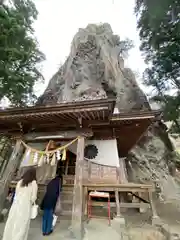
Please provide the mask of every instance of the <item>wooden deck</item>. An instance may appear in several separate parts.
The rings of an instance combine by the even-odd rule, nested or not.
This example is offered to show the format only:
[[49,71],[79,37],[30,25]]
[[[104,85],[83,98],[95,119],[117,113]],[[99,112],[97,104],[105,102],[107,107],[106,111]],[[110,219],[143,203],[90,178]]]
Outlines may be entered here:
[[[85,183],[87,184],[83,184],[84,196],[83,206],[84,214],[85,215],[87,214],[87,210],[88,192],[91,191],[111,191],[115,192],[115,197],[116,203],[111,203],[111,206],[114,207],[116,206],[117,212],[117,216],[121,216],[121,208],[136,208],[145,207],[149,204],[152,211],[152,216],[153,218],[157,218],[157,214],[153,201],[152,193],[156,190],[154,188],[152,185],[140,184],[133,183],[119,184],[106,184],[98,183],[100,184],[95,184]],[[147,194],[147,199],[149,200],[145,203],[141,201],[140,201],[136,203],[132,202],[122,202],[120,198],[119,197],[119,193],[137,193],[138,197],[139,196],[143,193]],[[101,202],[97,202],[93,201],[92,206],[104,206],[105,203]]]
[[[94,184],[88,183],[84,183],[83,186],[83,193],[84,197],[83,202],[83,209],[84,215],[87,215],[87,208],[88,192],[91,191],[101,191],[114,192],[115,198],[115,202],[111,202],[111,207],[116,207],[117,211],[117,215],[121,215],[121,208],[136,208],[140,209],[141,208],[145,208],[149,205],[152,211],[152,215],[153,217],[157,217],[156,209],[155,208],[153,202],[152,194],[155,190],[153,186],[152,185],[140,184],[133,183],[119,184],[106,184],[100,183]],[[119,193],[133,193],[139,195],[137,196],[141,196],[141,193],[145,193],[147,196],[148,201],[144,202],[143,201],[135,202],[126,202],[122,201],[119,197]],[[101,207],[106,205],[106,203],[101,201],[92,201],[92,206],[95,207]],[[39,192],[43,192],[45,189],[46,185],[44,184],[38,184],[39,188]],[[17,182],[16,181],[12,181],[10,185],[10,187],[15,188]],[[73,187],[73,184],[63,184],[65,188],[66,187]]]

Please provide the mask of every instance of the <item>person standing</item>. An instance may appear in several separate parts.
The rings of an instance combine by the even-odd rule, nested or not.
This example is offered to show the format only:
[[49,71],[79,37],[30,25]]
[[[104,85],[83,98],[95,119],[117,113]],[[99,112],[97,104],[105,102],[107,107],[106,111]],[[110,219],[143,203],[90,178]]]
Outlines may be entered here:
[[7,221],[5,227],[2,240],[27,240],[28,236],[29,228],[30,224],[31,214],[32,207],[35,202],[37,198],[37,194],[38,188],[36,180],[36,169],[32,168],[26,171],[21,179],[17,184],[14,199],[11,208],[9,212]]
[[44,236],[49,235],[53,232],[53,225],[52,227],[53,220],[53,216],[56,206],[56,204],[60,194],[62,184],[61,180],[61,176],[58,174],[55,175],[57,176],[48,183],[45,195],[40,206],[43,211],[42,230],[42,232]]

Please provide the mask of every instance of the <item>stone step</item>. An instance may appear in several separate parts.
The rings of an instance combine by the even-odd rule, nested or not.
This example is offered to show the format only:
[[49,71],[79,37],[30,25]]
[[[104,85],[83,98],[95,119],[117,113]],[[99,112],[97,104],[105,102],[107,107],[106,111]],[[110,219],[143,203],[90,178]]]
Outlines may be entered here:
[[67,185],[63,185],[62,189],[62,193],[64,191],[73,191],[74,187],[74,185],[72,184],[65,184]]
[[62,210],[59,216],[62,217],[60,216],[64,216],[71,217],[72,215],[72,210]]
[[64,201],[61,201],[61,204],[62,210],[72,210],[72,200],[68,200]]
[[71,188],[65,187],[67,188],[63,188],[61,192],[62,193],[66,193],[73,194],[73,188]]
[[63,184],[70,184],[74,185],[74,175],[66,175],[68,176],[64,176],[63,179]]
[[71,201],[72,203],[73,199],[73,195],[61,195],[61,197],[60,197],[62,202]]
[[67,204],[65,205],[62,206],[62,211],[72,211],[72,204]]
[[62,210],[62,211],[59,217],[64,219],[65,218],[71,218],[72,214],[72,210]]
[[68,195],[72,196],[73,194],[73,189],[64,189],[61,191],[61,195]]
[[67,188],[63,188],[61,192],[61,194],[73,194],[73,189]]
[[73,189],[68,188],[64,188],[61,193],[61,200],[69,200],[73,199]]

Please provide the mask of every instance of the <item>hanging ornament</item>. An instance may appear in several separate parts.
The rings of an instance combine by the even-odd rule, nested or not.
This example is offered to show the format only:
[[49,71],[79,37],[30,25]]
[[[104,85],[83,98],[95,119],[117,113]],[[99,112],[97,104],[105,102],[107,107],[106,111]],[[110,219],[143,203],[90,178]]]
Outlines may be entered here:
[[63,150],[62,161],[66,160],[66,149]]
[[38,167],[41,167],[44,163],[44,155],[42,153],[42,157],[41,155],[40,159],[38,163]]
[[53,156],[51,162],[51,166],[55,166],[56,164],[56,154],[53,154]]
[[47,156],[45,154],[43,158],[44,160],[44,162],[42,163],[46,164],[47,162],[46,163]]
[[21,166],[26,166],[28,164],[31,154],[31,149],[29,148],[28,147],[25,153],[22,161]]
[[49,164],[50,162],[50,157],[48,152],[46,155],[46,163]]
[[57,160],[60,160],[61,158],[61,154],[60,150],[57,150],[56,153]]
[[36,164],[38,163],[38,153],[36,151],[34,154],[33,163]]

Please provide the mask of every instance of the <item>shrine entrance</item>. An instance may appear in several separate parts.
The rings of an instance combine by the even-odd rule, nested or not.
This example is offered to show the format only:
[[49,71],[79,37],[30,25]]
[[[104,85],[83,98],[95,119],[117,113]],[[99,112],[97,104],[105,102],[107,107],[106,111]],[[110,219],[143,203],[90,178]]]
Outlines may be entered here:
[[57,165],[57,172],[65,176],[70,175],[75,175],[75,169],[76,159],[76,155],[70,151],[69,150],[67,151],[66,160],[60,160]]
[[57,173],[60,173],[62,175],[63,179],[63,184],[74,184],[75,171],[76,159],[76,155],[70,151],[68,150],[66,154],[67,154],[66,156],[66,160],[62,160],[58,161],[57,168]]

